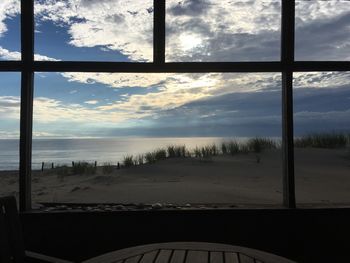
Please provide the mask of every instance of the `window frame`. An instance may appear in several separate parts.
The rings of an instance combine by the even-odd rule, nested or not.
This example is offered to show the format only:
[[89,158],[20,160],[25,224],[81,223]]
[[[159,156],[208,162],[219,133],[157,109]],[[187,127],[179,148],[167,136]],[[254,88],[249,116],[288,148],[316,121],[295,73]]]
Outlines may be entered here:
[[98,72],[119,73],[123,72],[134,73],[182,73],[227,72],[271,72],[282,73],[282,143],[283,165],[283,206],[291,209],[296,208],[295,193],[294,170],[293,117],[293,72],[329,71],[350,71],[350,63],[346,61],[295,61],[294,57],[295,49],[294,45],[295,33],[295,0],[281,0],[281,50],[280,61],[268,62],[165,62],[166,12],[166,0],[153,0],[154,7],[153,52],[153,62],[118,62],[62,61],[34,61],[34,0],[21,0],[21,51],[22,56],[20,61],[0,61],[0,72],[21,72],[21,98],[20,121],[20,156],[19,179],[19,203],[21,211],[31,211],[31,173],[33,106],[34,72]]

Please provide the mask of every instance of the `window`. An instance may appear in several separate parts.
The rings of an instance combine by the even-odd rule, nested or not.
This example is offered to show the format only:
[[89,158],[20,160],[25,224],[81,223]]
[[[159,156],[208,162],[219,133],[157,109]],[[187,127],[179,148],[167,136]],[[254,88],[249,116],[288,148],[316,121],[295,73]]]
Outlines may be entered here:
[[183,1],[171,0],[167,1],[166,20],[166,60],[170,62],[216,61],[278,61],[280,57],[280,47],[281,4],[281,0],[257,1],[216,1],[212,0],[208,1]]
[[19,193],[18,181],[19,171],[19,129],[20,107],[20,75],[16,73],[1,72],[0,75],[0,150],[0,195],[14,195],[18,201]]
[[20,0],[6,0],[1,2],[0,7],[1,11],[0,16],[0,60],[21,60],[20,31]]
[[149,0],[139,2],[130,0],[126,1],[119,0],[107,1],[68,1],[56,0],[52,1],[40,0],[35,0],[35,52],[40,55],[36,59],[41,61],[50,60],[80,61],[84,60],[89,61],[130,61],[147,62],[152,61],[153,54],[152,53],[153,40],[152,36],[153,24],[153,2]]
[[281,77],[278,73],[90,73],[36,73],[35,80],[32,175],[33,181],[32,202],[87,203],[155,203],[183,205],[188,203],[205,205],[215,204],[256,205],[280,205],[282,197],[281,112]]
[[[300,153],[311,150],[298,146],[312,134],[320,132],[318,115],[326,119],[325,110],[312,101],[329,98],[328,114],[337,114],[338,121],[328,123],[337,131],[348,132],[348,123],[339,117],[346,115],[345,97],[347,86],[339,88],[349,70],[346,34],[337,34],[348,29],[346,1],[294,1],[290,0],[250,1],[174,1],[170,0],[138,1],[53,1],[37,0],[21,1],[21,12],[16,7],[19,1],[7,0],[0,16],[0,30],[10,32],[21,16],[21,46],[18,38],[8,45],[2,33],[0,40],[1,48],[18,53],[20,46],[22,57],[3,57],[0,66],[2,72],[21,72],[20,161],[20,208],[28,211],[35,202],[145,202],[142,192],[150,193],[148,202],[159,202],[159,187],[169,184],[166,203],[174,202],[172,194],[182,192],[189,203],[226,203],[231,206],[242,203],[254,206],[284,203],[284,207],[295,208],[294,169],[296,168],[298,203],[320,203],[322,195],[305,198],[305,192],[310,185],[299,183],[311,174],[303,174],[302,165],[310,171],[311,162],[300,165]],[[201,167],[202,172],[216,175],[208,180],[191,172],[182,185],[179,178],[185,174],[186,165]],[[176,163],[170,171],[175,174],[174,179],[161,177],[168,172],[163,161]],[[151,178],[142,174],[135,177],[129,176],[141,171],[146,166],[149,174],[159,171],[159,176]],[[219,170],[228,167],[229,181],[222,180]],[[108,187],[112,183],[117,186],[123,178],[129,179],[116,191]],[[186,158],[187,164],[176,165],[179,160],[173,156]],[[204,199],[198,199],[200,191],[207,193]],[[294,138],[296,149],[296,165],[294,168]],[[92,198],[90,193],[100,193],[99,198]],[[6,90],[3,96],[17,96]],[[343,99],[338,98],[339,92],[345,91]],[[320,35],[320,28],[330,28]],[[304,120],[311,117],[313,126]],[[111,176],[117,169],[120,176]],[[50,179],[57,188],[50,188]],[[10,124],[1,129],[12,129]],[[332,202],[341,203],[332,196]],[[333,25],[339,25],[335,31]]]
[[305,61],[324,61],[328,60],[339,61],[346,60],[347,62],[350,58],[349,54],[350,48],[349,44],[350,22],[349,18],[350,14],[350,1],[325,1],[317,0],[315,1],[296,1],[296,24],[295,35],[296,39],[295,46],[295,52],[296,60]]
[[349,202],[349,197],[348,193],[350,180],[349,173],[349,157],[350,121],[349,114],[350,110],[349,97],[350,90],[349,85],[349,72],[316,72],[300,73],[298,72],[294,74],[294,106],[295,138],[295,167],[297,202],[301,205],[317,204],[321,206],[333,206],[345,204]]

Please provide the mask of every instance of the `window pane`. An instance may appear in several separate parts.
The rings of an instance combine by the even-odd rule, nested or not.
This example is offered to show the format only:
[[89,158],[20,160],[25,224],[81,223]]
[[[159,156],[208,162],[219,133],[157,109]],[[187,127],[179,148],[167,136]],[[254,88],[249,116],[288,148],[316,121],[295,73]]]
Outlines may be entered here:
[[296,60],[320,60],[350,60],[350,1],[345,0],[341,1],[302,1],[298,0],[296,3],[296,29],[295,54]]
[[41,55],[37,60],[51,60],[56,59],[70,61],[74,60],[101,61],[136,61],[140,62],[151,61],[153,56],[153,0],[147,0],[142,1],[124,0],[96,1],[82,0],[35,0],[35,18],[36,22],[35,45],[35,51]]
[[350,204],[349,190],[350,182],[350,150],[349,146],[350,132],[350,76],[349,72],[313,72],[309,73],[296,73],[294,76],[294,99],[295,141],[296,195],[298,203],[303,204],[333,205]]
[[281,152],[280,148],[281,126],[281,74],[228,74],[224,73],[198,74],[136,74],[82,73],[37,73],[35,79],[33,162],[33,202],[67,202],[157,203],[182,205],[186,204],[255,205],[280,204],[282,199],[281,180]]
[[1,72],[0,75],[0,196],[5,196],[12,195],[18,198],[18,193],[19,189],[18,184],[19,156],[19,127],[20,105],[20,74],[16,73],[5,73]]
[[1,0],[0,5],[0,60],[21,60],[20,30],[20,0]]
[[169,61],[240,61],[275,61],[280,60],[280,35],[281,13],[281,1],[277,0],[259,1],[261,0],[241,1],[232,1],[226,0],[222,1],[208,0],[188,1],[190,0],[167,0],[166,25],[166,60]]

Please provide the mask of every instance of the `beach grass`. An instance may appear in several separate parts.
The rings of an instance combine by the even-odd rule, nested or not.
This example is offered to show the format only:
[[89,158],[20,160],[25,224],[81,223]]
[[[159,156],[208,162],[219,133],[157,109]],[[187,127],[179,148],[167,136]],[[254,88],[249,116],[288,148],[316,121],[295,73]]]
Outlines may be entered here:
[[95,165],[87,162],[75,162],[74,166],[72,168],[72,173],[73,175],[84,174],[95,174],[97,169]]
[[123,163],[122,161],[123,166],[127,168],[132,166],[136,163],[134,163],[134,159],[133,155],[126,155],[128,156],[124,156]]
[[302,148],[308,147],[319,148],[330,148],[328,149],[343,148],[349,146],[350,142],[350,133],[339,133],[333,132],[331,133],[317,133],[295,138],[294,143],[295,147]]
[[[217,144],[213,143],[189,149],[184,145],[169,145],[165,147],[160,147],[155,150],[136,155],[128,155],[124,156],[120,166],[126,168],[146,164],[151,164],[171,158],[197,158],[203,160],[211,159],[211,157],[222,155],[231,155],[255,153],[257,163],[261,163],[261,153],[266,150],[281,149],[281,141],[265,137],[255,137],[244,141],[231,140],[223,141]],[[312,147],[315,148],[327,148],[331,149],[348,147],[350,144],[350,133],[333,132],[331,133],[316,133],[294,138],[294,146],[300,148]],[[64,165],[54,167],[55,172],[62,177],[69,175],[88,174],[95,174],[97,169],[96,165],[82,161],[74,162],[72,167]],[[102,163],[102,174],[109,174],[113,172],[114,166],[110,163]],[[118,167],[119,170],[119,162]]]
[[103,164],[102,169],[102,173],[105,174],[111,174],[113,172],[114,168],[112,164],[108,162],[104,163]]
[[130,167],[145,164],[151,164],[163,160],[171,158],[193,158],[206,159],[210,158],[214,156],[225,155],[231,155],[233,156],[240,153],[244,153],[245,154],[250,152],[259,153],[265,150],[270,149],[275,149],[279,148],[279,144],[275,141],[271,139],[267,138],[260,138],[256,137],[249,140],[245,142],[240,142],[240,143],[235,140],[225,141],[220,144],[216,144],[214,143],[202,146],[197,146],[193,149],[189,149],[184,145],[169,145],[165,147],[156,149],[156,150],[137,155],[136,157],[132,155],[124,156],[123,162],[123,167]]
[[277,148],[277,144],[276,141],[272,140],[273,139],[255,137],[248,140],[247,144],[248,148],[248,151],[259,153],[267,149],[275,149]]

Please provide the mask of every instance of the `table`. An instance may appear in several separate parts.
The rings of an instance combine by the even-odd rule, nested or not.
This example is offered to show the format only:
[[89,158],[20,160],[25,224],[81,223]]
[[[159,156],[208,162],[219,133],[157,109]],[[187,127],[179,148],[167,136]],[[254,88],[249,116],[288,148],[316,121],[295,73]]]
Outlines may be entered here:
[[265,252],[248,248],[215,243],[191,242],[173,242],[171,243],[161,243],[138,246],[119,250],[112,252],[84,261],[84,263],[294,263],[296,262]]

